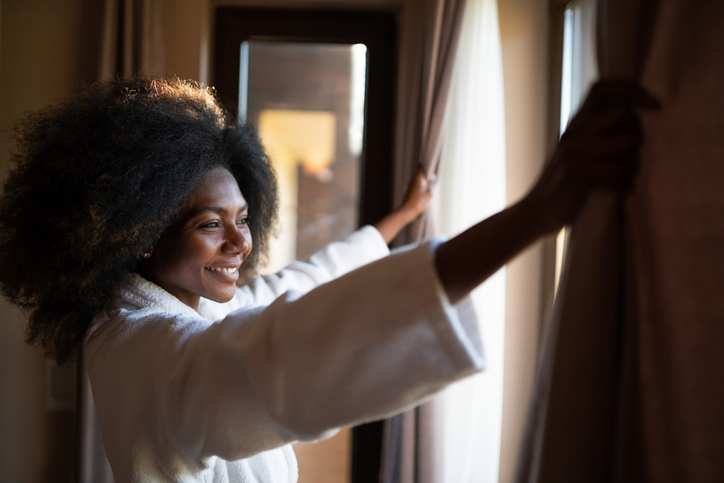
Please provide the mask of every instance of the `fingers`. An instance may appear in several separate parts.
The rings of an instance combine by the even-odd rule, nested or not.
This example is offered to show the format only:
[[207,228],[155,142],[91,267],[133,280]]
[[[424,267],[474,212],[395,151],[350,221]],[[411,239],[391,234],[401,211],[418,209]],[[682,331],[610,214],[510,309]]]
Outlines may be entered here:
[[584,108],[591,109],[596,109],[600,107],[618,103],[624,103],[628,105],[644,109],[659,110],[661,106],[658,100],[637,83],[632,81],[624,80],[611,79],[600,81],[594,84],[584,104]]
[[596,189],[607,189],[621,192],[625,192],[630,190],[633,184],[630,167],[638,164],[633,162],[626,163],[616,162],[598,162],[585,165],[578,164],[571,166],[572,173],[568,173],[572,180],[577,180],[573,183],[586,192]]
[[417,216],[426,210],[432,198],[432,186],[436,177],[433,174],[428,180],[421,166],[413,178],[409,187],[408,193],[403,206],[405,208]]
[[638,108],[657,110],[661,108],[659,102],[639,85],[635,82],[620,80],[607,80],[596,83],[592,88],[582,107],[570,123],[567,133],[572,132],[582,132],[592,134],[599,134],[617,130],[632,129],[640,133],[640,126],[636,110]]
[[601,110],[587,119],[580,120],[577,125],[565,133],[561,140],[561,148],[564,159],[574,159],[581,163],[610,162],[628,163],[633,161],[634,165],[625,167],[630,174],[638,169],[638,153],[643,141],[643,130],[638,115],[632,107],[624,104],[619,104]]
[[430,175],[427,180],[428,186],[428,191],[432,191],[437,181],[437,175],[434,173]]
[[419,168],[411,184],[411,191],[419,190],[420,191],[428,191],[428,182],[423,171]]
[[434,172],[428,177],[426,177],[425,172],[421,164],[418,164],[418,169],[413,180],[411,184],[411,188],[417,185],[421,186],[424,190],[428,191],[432,190],[437,180],[437,176]]
[[603,107],[595,111],[581,112],[573,119],[563,136],[571,137],[573,132],[578,136],[604,136],[608,134],[619,132],[629,131],[633,134],[641,137],[642,130],[638,114],[632,106],[624,103],[618,103]]
[[636,83],[625,81],[615,80],[596,83],[592,89],[582,108],[571,122],[567,131],[563,135],[550,163],[529,196],[537,202],[551,207],[549,215],[554,219],[570,222],[592,190],[604,188],[624,193],[631,189],[640,161],[639,153],[643,140],[643,131],[637,109],[660,109],[658,101]]
[[604,135],[626,132],[639,137],[643,134],[639,118],[635,111],[628,106],[623,105],[619,105],[606,110],[596,118],[591,121],[590,126],[590,130],[594,133]]

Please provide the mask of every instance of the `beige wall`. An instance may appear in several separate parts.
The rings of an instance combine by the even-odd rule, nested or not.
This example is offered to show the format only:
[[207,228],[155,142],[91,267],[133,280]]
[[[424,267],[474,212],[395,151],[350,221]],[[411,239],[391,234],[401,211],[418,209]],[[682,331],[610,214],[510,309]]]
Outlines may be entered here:
[[[548,0],[498,0],[503,57],[505,100],[507,168],[507,194],[509,204],[520,199],[535,181],[545,158],[546,151],[548,27]],[[513,480],[517,450],[520,443],[538,351],[540,319],[542,248],[540,242],[507,265],[506,276],[506,317],[504,375],[504,393],[501,453],[500,482],[509,482]]]
[[[93,79],[95,71],[94,54],[97,44],[94,40],[93,17],[97,15],[98,7],[93,0],[3,0],[1,6],[0,49],[0,181],[5,179],[9,165],[9,151],[8,128],[25,111],[39,108],[53,100],[61,97],[80,81]],[[14,482],[69,481],[72,459],[72,440],[75,431],[73,412],[50,412],[45,409],[45,362],[40,352],[28,348],[24,343],[22,315],[0,298],[0,474],[3,481]]]

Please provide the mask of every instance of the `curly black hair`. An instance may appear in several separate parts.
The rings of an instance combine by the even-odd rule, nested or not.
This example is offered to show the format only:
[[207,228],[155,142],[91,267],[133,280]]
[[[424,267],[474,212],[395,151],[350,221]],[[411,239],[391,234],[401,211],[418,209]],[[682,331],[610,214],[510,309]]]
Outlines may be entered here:
[[234,175],[249,206],[249,221],[254,247],[243,267],[247,278],[264,259],[277,219],[277,180],[254,128],[244,123],[229,125],[227,115],[216,100],[212,89],[187,80],[140,77],[81,86],[68,100],[27,115],[15,125],[16,150],[13,154],[14,165],[0,194],[0,293],[30,314],[25,339],[62,363],[84,339],[94,318],[107,308],[119,287],[138,266],[140,255],[154,244],[173,221],[203,175],[216,166],[224,166]]

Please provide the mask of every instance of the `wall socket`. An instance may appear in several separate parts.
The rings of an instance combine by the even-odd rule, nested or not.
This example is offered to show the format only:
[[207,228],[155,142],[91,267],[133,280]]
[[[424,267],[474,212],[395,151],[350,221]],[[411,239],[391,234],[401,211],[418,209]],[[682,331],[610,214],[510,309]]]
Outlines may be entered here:
[[67,362],[62,365],[58,365],[54,360],[46,360],[46,409],[49,411],[65,411],[74,410],[76,405],[76,366],[75,362]]

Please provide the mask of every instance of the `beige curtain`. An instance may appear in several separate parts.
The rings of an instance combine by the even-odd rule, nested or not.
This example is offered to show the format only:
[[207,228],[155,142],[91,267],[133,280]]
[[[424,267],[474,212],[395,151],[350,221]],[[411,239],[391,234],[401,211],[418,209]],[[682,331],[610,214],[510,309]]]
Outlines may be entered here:
[[[401,45],[402,57],[407,62],[400,66],[397,109],[398,115],[396,128],[394,194],[395,206],[399,206],[404,198],[410,181],[419,166],[429,175],[437,174],[450,110],[449,103],[453,71],[466,0],[406,0],[404,10]],[[433,228],[429,216],[425,215],[418,220],[398,238],[399,244],[412,243],[432,234]]]
[[[404,6],[401,49],[403,58],[408,60],[399,70],[398,115],[396,134],[394,199],[397,207],[403,201],[410,181],[420,166],[428,176],[438,173],[450,108],[450,95],[453,71],[466,0],[407,0]],[[441,439],[435,421],[438,410],[435,400],[386,421],[382,460],[381,481],[387,483],[436,482],[441,480],[440,450],[435,446]],[[428,214],[411,225],[396,240],[397,244],[413,243],[433,234],[435,230]]]
[[[116,77],[127,77],[135,73],[156,74],[163,74],[165,70],[165,49],[162,24],[162,0],[105,0],[102,22],[101,54],[99,60],[98,81]],[[89,379],[84,367],[82,351],[79,351],[78,362],[78,445],[75,480],[80,483],[110,483],[114,481],[110,466],[106,457],[92,395]]]
[[602,76],[637,79],[664,104],[662,112],[641,114],[646,138],[636,188],[627,200],[602,192],[592,197],[574,226],[560,290],[543,349],[516,479],[520,482],[648,482],[697,482],[724,481],[724,389],[724,357],[720,348],[724,340],[724,302],[720,294],[724,284],[724,219],[724,191],[720,187],[724,174],[724,144],[721,133],[724,128],[724,62],[718,53],[724,45],[724,3],[709,1],[692,3],[685,0],[598,0],[598,63]]
[[138,73],[157,75],[165,73],[165,46],[162,19],[162,0],[105,0],[104,11],[101,56],[98,75],[99,81],[118,76],[122,77]]

